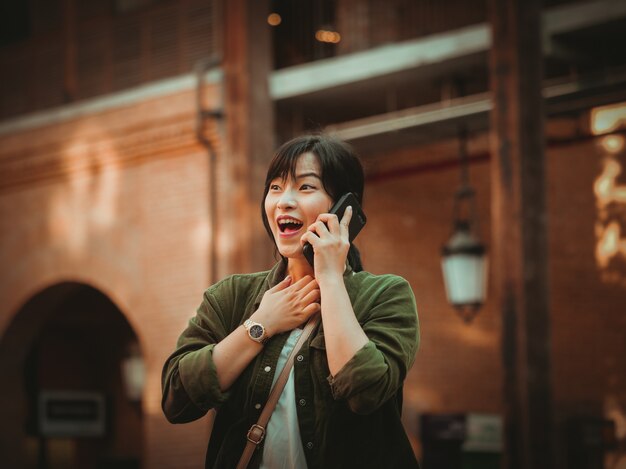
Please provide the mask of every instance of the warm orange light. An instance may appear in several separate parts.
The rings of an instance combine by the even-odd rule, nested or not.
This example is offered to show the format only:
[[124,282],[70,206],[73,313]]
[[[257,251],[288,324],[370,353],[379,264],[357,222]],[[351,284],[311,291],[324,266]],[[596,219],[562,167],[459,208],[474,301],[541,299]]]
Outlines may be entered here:
[[606,268],[613,257],[620,255],[626,257],[626,239],[621,239],[621,229],[618,222],[612,222],[607,226],[605,227],[600,224],[596,225],[596,229],[599,240],[596,247],[596,259],[600,268]]
[[601,142],[600,142],[604,150],[608,153],[616,154],[621,152],[624,148],[624,137],[620,135],[609,135],[602,138]]
[[316,40],[327,43],[339,43],[341,40],[341,36],[338,32],[325,30],[318,30],[315,35]]
[[626,102],[618,104],[594,108],[591,113],[591,130],[596,135],[611,132],[620,128],[621,127],[626,127]]
[[621,240],[621,229],[619,221],[610,216],[610,204],[626,205],[626,185],[620,185],[616,183],[618,177],[622,171],[621,165],[614,158],[607,158],[604,162],[604,166],[603,170],[594,183],[594,192],[596,197],[598,209],[598,218],[595,229],[597,241],[596,248],[596,262],[601,269],[607,269],[610,259],[621,254],[626,257],[626,238]]
[[615,183],[622,170],[622,166],[614,159],[608,157],[604,162],[604,166],[603,170],[594,183],[594,192],[597,199],[598,207],[602,208],[613,202],[620,204],[626,204],[626,185],[619,185]]
[[[625,138],[621,135],[604,135],[599,142],[606,156],[604,160],[601,173],[594,182],[593,188],[597,204],[597,217],[595,226],[596,242],[595,254],[597,265],[602,271],[602,280],[609,283],[622,283],[626,286],[626,280],[622,271],[609,267],[612,259],[620,258],[626,262],[626,236],[624,210],[626,206],[626,185],[619,177],[623,169],[620,160],[620,155],[625,147]],[[593,133],[597,135],[616,131],[621,128],[626,128],[626,103],[594,108],[591,113],[591,128]]]
[[277,26],[281,24],[282,20],[281,16],[277,13],[272,13],[268,16],[267,21],[271,26]]
[[86,122],[74,128],[73,134],[69,135],[61,153],[61,164],[65,171],[65,183],[57,188],[48,201],[48,226],[50,238],[64,248],[69,256],[76,258],[88,254],[89,243],[101,236],[106,236],[118,223],[118,213],[122,200],[120,192],[121,176],[119,157],[112,138],[107,130],[91,122]]

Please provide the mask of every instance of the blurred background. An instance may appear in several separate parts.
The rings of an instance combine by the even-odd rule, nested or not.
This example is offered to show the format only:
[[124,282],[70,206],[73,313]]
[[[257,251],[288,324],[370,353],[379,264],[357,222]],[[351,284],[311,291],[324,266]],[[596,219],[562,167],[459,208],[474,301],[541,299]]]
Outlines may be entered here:
[[209,284],[231,273],[266,270],[276,261],[259,213],[266,166],[276,146],[301,133],[323,130],[350,142],[362,156],[367,174],[364,208],[369,222],[357,241],[367,271],[403,275],[415,291],[421,326],[421,349],[405,383],[403,421],[424,468],[626,468],[626,178],[622,173],[626,160],[626,2],[615,0],[444,0],[3,0],[0,9],[0,330],[0,468],[196,468],[203,464],[212,416],[184,426],[169,425],[160,411],[160,369]]

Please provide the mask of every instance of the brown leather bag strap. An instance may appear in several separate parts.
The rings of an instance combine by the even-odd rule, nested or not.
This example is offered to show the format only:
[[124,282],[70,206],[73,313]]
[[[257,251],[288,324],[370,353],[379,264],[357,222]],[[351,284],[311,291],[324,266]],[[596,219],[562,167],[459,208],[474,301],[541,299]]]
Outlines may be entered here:
[[247,442],[236,469],[246,469],[254,451],[264,438],[267,424],[276,406],[280,396],[288,380],[291,369],[293,366],[295,356],[311,334],[319,322],[321,316],[318,314],[310,318],[303,331],[291,352],[277,380],[271,390],[266,404],[262,411],[256,424],[252,425],[247,434]]

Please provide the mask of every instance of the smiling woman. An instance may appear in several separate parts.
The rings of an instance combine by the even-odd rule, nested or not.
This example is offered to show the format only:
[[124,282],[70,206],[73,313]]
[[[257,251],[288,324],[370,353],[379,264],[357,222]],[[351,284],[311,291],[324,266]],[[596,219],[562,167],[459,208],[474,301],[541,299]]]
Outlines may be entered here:
[[[359,203],[363,204],[364,182],[364,177],[362,165],[350,147],[346,144],[338,140],[320,136],[296,138],[282,146],[277,152],[270,164],[267,174],[261,209],[263,221],[268,234],[277,242],[269,223],[270,218],[266,211],[266,205],[271,195],[272,184],[279,184],[289,179],[294,180],[299,176],[313,177],[313,181],[299,181],[304,184],[309,183],[316,189],[322,189],[332,199],[324,210],[328,211],[330,205],[344,194],[351,192],[355,195]],[[348,261],[354,270],[362,270],[359,253],[355,246],[351,244],[348,255]]]
[[[269,166],[261,208],[263,222],[282,259],[270,271],[230,276],[205,290],[203,302],[180,337],[175,351],[166,361],[163,372],[163,409],[170,422],[183,423],[202,417],[210,408],[219,408],[207,452],[206,468],[246,467],[239,459],[248,441],[257,446],[247,468],[414,468],[419,467],[400,420],[404,379],[415,358],[419,339],[419,328],[413,292],[406,280],[394,275],[374,275],[363,271],[358,250],[349,241],[350,206],[340,215],[328,213],[333,203],[351,191],[361,204],[365,182],[361,163],[348,144],[320,135],[298,137],[279,148]],[[257,423],[272,389],[294,348],[295,359],[266,426]],[[310,242],[314,252],[314,268],[303,255],[303,245]]]

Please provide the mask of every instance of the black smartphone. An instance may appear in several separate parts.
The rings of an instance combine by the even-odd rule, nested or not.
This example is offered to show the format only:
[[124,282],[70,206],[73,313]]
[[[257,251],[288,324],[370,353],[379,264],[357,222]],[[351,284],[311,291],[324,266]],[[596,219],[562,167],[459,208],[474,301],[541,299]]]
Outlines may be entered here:
[[[337,215],[340,222],[347,207],[351,205],[353,212],[349,225],[349,241],[352,242],[364,226],[367,220],[365,215],[356,197],[353,193],[346,193],[337,201],[329,211],[329,213]],[[303,246],[303,254],[311,266],[314,266],[314,250],[311,244],[307,242]]]

